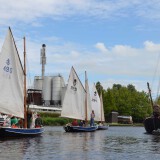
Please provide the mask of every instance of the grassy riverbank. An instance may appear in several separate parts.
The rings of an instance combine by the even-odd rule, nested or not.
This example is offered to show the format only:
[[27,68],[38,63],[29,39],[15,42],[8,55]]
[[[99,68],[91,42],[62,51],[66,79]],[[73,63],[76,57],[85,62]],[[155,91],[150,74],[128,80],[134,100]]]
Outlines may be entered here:
[[106,123],[110,126],[144,126],[143,123],[138,123],[128,124],[114,123]]
[[[40,114],[43,121],[44,126],[62,126],[66,124],[71,122],[72,120],[67,118],[63,118],[59,116],[61,115],[58,113],[51,113],[42,112],[38,113]],[[112,123],[106,123],[110,126],[143,126],[143,123],[126,124]]]

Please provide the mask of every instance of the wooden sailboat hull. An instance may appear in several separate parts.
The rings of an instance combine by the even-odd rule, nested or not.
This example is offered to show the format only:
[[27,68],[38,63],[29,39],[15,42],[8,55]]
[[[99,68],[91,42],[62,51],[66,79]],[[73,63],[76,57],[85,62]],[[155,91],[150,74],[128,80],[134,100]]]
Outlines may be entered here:
[[98,129],[98,126],[87,127],[77,126],[64,126],[64,130],[67,132],[93,132]]
[[107,130],[108,129],[108,125],[106,126],[98,126],[98,130]]
[[153,130],[158,130],[156,129],[160,128],[160,119],[159,119],[155,117],[148,117],[150,118],[146,118],[144,121],[144,126],[147,133],[152,134]]
[[13,128],[7,127],[3,127],[1,128],[0,129],[0,137],[32,137],[37,136],[43,133],[44,132],[44,128],[43,127],[41,128],[30,128],[32,129],[28,128],[27,129],[21,128]]

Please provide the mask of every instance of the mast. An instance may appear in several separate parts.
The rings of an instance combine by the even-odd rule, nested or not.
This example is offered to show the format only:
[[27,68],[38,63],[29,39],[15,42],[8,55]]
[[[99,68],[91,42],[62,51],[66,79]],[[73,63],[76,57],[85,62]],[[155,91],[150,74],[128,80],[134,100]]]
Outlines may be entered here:
[[100,104],[101,108],[101,124],[102,122],[102,111],[103,107],[102,109],[103,104],[102,95],[102,90],[100,94],[100,98],[101,106]]
[[152,107],[153,109],[153,102],[152,98],[151,91],[149,84],[149,82],[147,82],[148,89],[151,102]]
[[100,99],[100,105],[101,109],[100,107],[101,111],[101,123],[104,122],[105,122],[104,112],[103,99],[103,90],[101,88]]
[[87,91],[88,93],[87,88],[87,74],[85,70],[85,88],[86,92],[85,101],[85,120],[87,123],[87,93],[88,95]]
[[27,128],[27,115],[26,102],[26,50],[25,37],[24,38],[24,128]]

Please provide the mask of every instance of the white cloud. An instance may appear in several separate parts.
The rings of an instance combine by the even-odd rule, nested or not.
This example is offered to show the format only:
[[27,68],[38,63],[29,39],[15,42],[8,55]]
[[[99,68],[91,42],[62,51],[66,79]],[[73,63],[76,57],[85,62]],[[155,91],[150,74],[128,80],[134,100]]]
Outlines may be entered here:
[[[60,1],[54,0],[26,0],[20,1],[22,0],[16,0],[16,2],[11,0],[6,0],[4,1],[0,0],[1,4],[3,4],[4,5],[0,5],[0,24],[6,25],[7,23],[9,24],[16,21],[29,23],[32,22],[32,25],[37,26],[41,26],[40,22],[35,22],[40,18],[44,18],[48,16],[52,19],[64,18],[66,17],[82,15],[82,16],[93,17],[100,19],[118,17],[126,17],[130,15],[139,16],[147,18],[156,19],[154,18],[159,19],[160,15],[159,10],[160,4],[159,2],[158,4],[156,0],[149,1],[141,0],[142,1],[136,0],[133,1],[119,0],[112,1],[86,0],[77,1],[73,0],[58,0]],[[130,9],[130,11],[127,10]]]
[[154,52],[160,52],[160,44],[155,44],[151,41],[146,41],[145,43],[144,41],[145,48],[147,51]]
[[137,55],[138,50],[129,46],[123,45],[116,45],[112,48],[112,52],[118,55],[125,56],[133,56]]
[[106,48],[104,44],[99,42],[100,43],[98,43],[94,46],[102,52],[105,53],[109,52],[108,51],[108,49]]

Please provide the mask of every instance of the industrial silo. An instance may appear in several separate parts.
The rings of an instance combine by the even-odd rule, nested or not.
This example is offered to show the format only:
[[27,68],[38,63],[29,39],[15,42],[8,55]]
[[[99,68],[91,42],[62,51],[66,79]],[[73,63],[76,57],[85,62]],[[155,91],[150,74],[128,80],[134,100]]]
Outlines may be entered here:
[[42,80],[41,76],[35,76],[34,79],[34,89],[38,90],[42,90]]
[[67,89],[67,85],[65,86],[63,86],[61,90],[61,104],[63,104],[64,97]]
[[51,87],[52,77],[50,76],[44,76],[43,85],[43,91],[42,89],[43,97],[43,101],[45,106],[49,106],[50,105],[51,97]]
[[57,75],[59,76],[54,76],[52,79],[52,104],[55,105],[61,105],[61,92],[62,88],[64,85],[64,81],[62,77],[63,76]]

